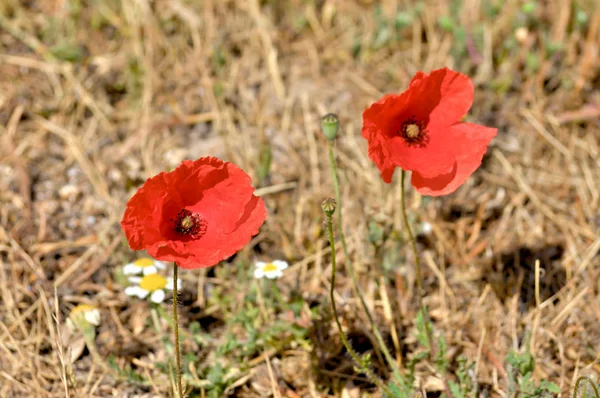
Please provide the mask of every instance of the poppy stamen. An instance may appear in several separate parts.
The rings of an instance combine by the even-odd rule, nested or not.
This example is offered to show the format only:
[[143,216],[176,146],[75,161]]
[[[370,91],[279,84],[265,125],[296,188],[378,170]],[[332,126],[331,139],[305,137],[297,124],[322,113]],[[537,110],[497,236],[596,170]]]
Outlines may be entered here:
[[177,215],[175,219],[173,220],[174,224],[174,229],[178,234],[183,235],[187,235],[193,239],[197,239],[205,235],[207,228],[207,223],[205,219],[198,213],[194,213],[186,209],[182,209]]
[[405,141],[408,146],[425,147],[429,141],[429,138],[427,134],[427,130],[425,130],[423,122],[418,120],[413,117],[411,117],[403,123],[401,128],[399,134]]

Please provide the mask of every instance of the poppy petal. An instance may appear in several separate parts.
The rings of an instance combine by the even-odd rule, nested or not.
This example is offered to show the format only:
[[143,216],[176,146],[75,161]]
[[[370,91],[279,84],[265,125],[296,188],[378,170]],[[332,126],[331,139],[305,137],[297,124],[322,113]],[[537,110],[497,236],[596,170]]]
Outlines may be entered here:
[[245,207],[253,197],[254,189],[251,185],[250,177],[239,168],[230,162],[224,170],[219,174],[214,173],[214,177],[209,188],[203,190],[199,201],[188,209],[203,215],[207,222],[210,229],[216,230],[220,233],[229,233],[233,231],[245,212]]
[[381,177],[386,183],[391,183],[394,171],[397,166],[394,162],[391,161],[391,154],[387,143],[377,126],[366,119],[363,124],[362,134],[368,141],[368,154],[370,159],[376,164],[380,171]]
[[424,147],[412,147],[407,145],[402,137],[398,137],[389,141],[391,148],[391,155],[390,157],[395,164],[405,170],[417,171],[422,175],[429,178],[444,174],[451,173],[455,165],[455,159],[452,153],[444,146],[440,140],[433,139]]
[[409,88],[409,92],[418,94],[415,99],[411,95],[411,107],[428,116],[429,123],[433,123],[438,126],[449,126],[459,121],[468,111],[473,103],[474,93],[474,88],[473,84],[468,76],[446,68],[432,71],[428,76],[423,73],[418,73],[411,82]]
[[412,185],[423,195],[436,196],[446,195],[454,192],[466,181],[481,164],[482,159],[491,141],[497,134],[497,129],[470,123],[459,123],[450,127],[446,136],[446,140],[448,147],[454,154],[456,161],[456,168],[454,172],[430,178],[424,176],[418,172],[413,172],[411,180]]
[[169,186],[165,178],[167,173],[162,173],[150,178],[143,184],[129,201],[121,223],[121,225],[128,239],[130,247],[134,250],[142,250],[148,245],[164,240],[160,230],[160,221],[162,218],[162,210],[166,200],[173,200],[173,198],[168,199],[166,192]]

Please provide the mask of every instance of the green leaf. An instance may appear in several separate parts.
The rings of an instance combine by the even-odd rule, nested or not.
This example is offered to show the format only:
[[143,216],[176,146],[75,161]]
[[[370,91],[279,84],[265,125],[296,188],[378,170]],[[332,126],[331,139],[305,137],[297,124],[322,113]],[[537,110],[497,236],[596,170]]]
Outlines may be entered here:
[[444,30],[449,33],[453,31],[454,27],[455,24],[453,19],[449,16],[442,16],[438,18],[438,25]]
[[222,383],[223,377],[225,373],[223,367],[220,363],[216,363],[216,365],[211,368],[210,369],[206,377],[209,382],[214,385],[217,385]]
[[524,4],[521,9],[522,12],[527,15],[531,15],[536,10],[537,6],[536,2],[532,1],[531,1]]
[[416,337],[419,343],[424,347],[428,349],[430,348],[427,334],[427,326],[424,319],[422,311],[418,311],[416,318],[416,322],[417,335]]
[[449,365],[449,360],[446,356],[447,352],[447,344],[444,335],[440,334],[438,345],[438,349],[436,354],[435,363],[437,368],[440,373],[445,373]]
[[371,220],[368,225],[368,235],[367,237],[370,243],[376,245],[380,243],[380,242],[383,238],[384,231],[379,224],[375,221]]
[[535,367],[535,362],[533,357],[531,353],[527,352],[520,354],[514,351],[510,351],[506,359],[509,364],[513,367],[518,370],[519,374],[524,376],[530,373],[532,373]]
[[414,21],[414,17],[412,13],[408,12],[399,12],[396,14],[395,21],[395,26],[397,30],[400,30],[406,27],[411,26]]
[[84,56],[84,52],[83,48],[75,44],[65,43],[53,46],[49,49],[51,54],[55,57],[61,60],[71,62],[77,62],[82,60]]
[[557,394],[560,393],[560,387],[556,384],[552,382],[546,380],[542,380],[538,388],[539,390],[546,391]]
[[465,392],[461,389],[460,385],[455,382],[451,380],[448,381],[448,382],[451,394],[453,398],[466,398]]

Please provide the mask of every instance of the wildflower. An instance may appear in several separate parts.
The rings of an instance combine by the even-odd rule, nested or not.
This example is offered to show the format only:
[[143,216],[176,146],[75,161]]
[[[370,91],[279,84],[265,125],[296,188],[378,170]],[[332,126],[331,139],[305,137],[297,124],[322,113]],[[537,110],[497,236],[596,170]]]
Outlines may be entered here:
[[166,269],[166,265],[164,262],[152,259],[153,258],[144,257],[138,259],[131,263],[126,264],[123,268],[123,275],[137,275],[141,274],[145,275],[157,273],[159,269],[163,270]]
[[96,326],[100,326],[101,317],[99,309],[97,307],[87,304],[79,304],[73,308],[68,318],[75,324],[81,325],[86,323],[90,325]]
[[256,262],[256,268],[254,272],[254,278],[258,279],[266,277],[266,278],[273,279],[279,278],[283,275],[282,271],[288,267],[288,263],[279,259],[268,263],[259,261],[260,262]]
[[446,68],[432,71],[429,75],[419,71],[412,79],[407,90],[400,94],[387,94],[363,112],[362,135],[368,140],[369,156],[377,165],[385,182],[390,183],[396,167],[412,171],[411,183],[421,194],[435,196],[450,194],[460,187],[479,166],[489,144],[497,132],[497,129],[471,123],[459,122],[472,105],[474,87],[468,76]]
[[266,210],[262,199],[256,196],[249,176],[234,164],[212,157],[205,157],[194,161],[186,160],[172,172],[163,172],[147,180],[129,201],[121,223],[131,248],[135,250],[147,250],[152,257],[162,261],[173,261],[183,268],[200,268],[212,266],[234,254],[250,241],[251,237],[257,234],[266,217]]
[[[150,295],[150,301],[157,303],[162,303],[166,295],[164,290],[173,290],[174,284],[172,278],[167,278],[159,274],[158,273],[144,275],[143,277],[130,277],[129,281],[137,285],[127,287],[125,290],[125,294],[129,296],[133,296],[144,299]],[[181,285],[180,281],[178,281],[178,289]]]

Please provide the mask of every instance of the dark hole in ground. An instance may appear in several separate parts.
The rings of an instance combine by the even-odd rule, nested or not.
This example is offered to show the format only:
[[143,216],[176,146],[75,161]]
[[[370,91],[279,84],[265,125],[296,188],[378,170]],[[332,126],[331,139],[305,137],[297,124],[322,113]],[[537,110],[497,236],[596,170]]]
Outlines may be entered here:
[[433,240],[431,235],[429,235],[422,233],[420,233],[416,235],[416,239],[417,245],[422,247],[422,249],[433,249],[435,246],[434,240]]
[[478,385],[479,389],[478,388],[479,395],[477,396],[481,397],[485,397],[486,398],[491,396],[492,394],[493,389],[493,385],[484,383],[479,383]]
[[442,216],[443,220],[450,222],[454,222],[464,217],[471,217],[475,215],[475,209],[467,209],[459,205],[453,204],[449,208]]
[[151,346],[136,338],[126,341],[120,335],[113,335],[106,331],[99,335],[97,339],[98,351],[104,358],[113,355],[116,357],[124,357],[130,360],[134,358],[139,358],[148,354],[153,348]]
[[46,253],[39,257],[39,261],[42,266],[45,275],[48,281],[52,281],[63,272],[64,269],[72,262],[74,258],[79,257],[82,252],[80,249],[59,249],[59,250]]
[[564,252],[563,244],[556,244],[536,248],[524,247],[522,246],[513,251],[501,254],[499,258],[492,265],[490,271],[485,273],[483,279],[483,283],[489,283],[499,299],[504,301],[518,293],[519,297],[519,310],[523,312],[535,306],[535,261],[539,258],[541,270],[540,277],[540,299],[544,301],[558,292],[566,283],[566,274],[559,264]]
[[120,102],[126,96],[128,91],[126,85],[122,83],[116,83],[117,76],[113,76],[115,80],[107,81],[104,86],[104,90],[107,95],[110,105],[114,106]]
[[52,345],[48,344],[42,344],[40,347],[39,351],[39,355],[44,356],[45,356],[51,353],[53,349]]
[[252,247],[252,251],[257,254],[263,254],[263,248],[258,244],[257,244]]
[[201,316],[195,319],[200,325],[202,329],[209,333],[214,330],[216,330],[224,327],[225,323],[222,319],[208,315],[206,316]]
[[[453,203],[442,215],[443,220],[449,222],[455,222],[460,219],[469,218],[473,218],[474,221],[477,216],[478,206],[471,208],[464,207]],[[503,213],[503,208],[499,206],[495,207],[490,207],[483,212],[481,223],[481,230],[484,231],[490,229],[494,222],[500,219]]]
[[496,207],[490,208],[491,209],[485,211],[484,219],[482,221],[482,225],[481,227],[482,231],[488,230],[493,223],[495,221],[499,220],[501,217],[503,213],[503,207],[498,206],[500,207]]

